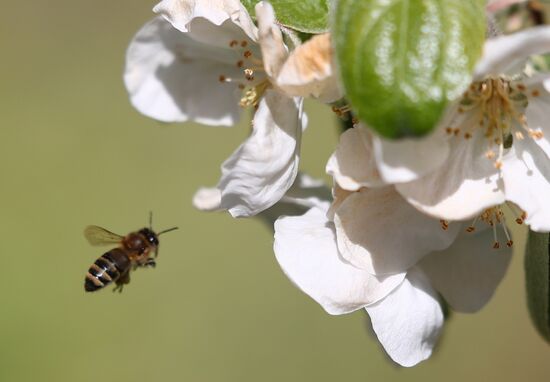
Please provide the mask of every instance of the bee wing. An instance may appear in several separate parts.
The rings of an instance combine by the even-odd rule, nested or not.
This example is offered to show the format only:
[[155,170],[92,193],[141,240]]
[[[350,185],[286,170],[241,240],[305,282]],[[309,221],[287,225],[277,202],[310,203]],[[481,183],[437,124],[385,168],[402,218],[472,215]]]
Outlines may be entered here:
[[84,235],[90,244],[94,246],[113,244],[120,243],[124,237],[97,226],[87,226],[84,231]]

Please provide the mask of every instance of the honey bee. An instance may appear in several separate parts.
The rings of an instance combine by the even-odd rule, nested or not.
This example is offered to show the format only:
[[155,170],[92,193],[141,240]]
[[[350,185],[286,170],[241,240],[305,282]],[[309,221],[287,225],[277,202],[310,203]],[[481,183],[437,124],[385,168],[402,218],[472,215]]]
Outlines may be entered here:
[[134,270],[140,267],[155,267],[156,263],[154,258],[150,257],[151,253],[154,253],[154,257],[157,258],[159,243],[158,237],[159,235],[178,229],[174,227],[155,233],[151,227],[151,218],[150,220],[150,227],[141,229],[123,236],[116,234],[98,226],[89,226],[84,230],[84,234],[89,243],[94,246],[113,244],[119,244],[119,246],[105,253],[96,260],[90,267],[86,275],[84,287],[86,292],[92,292],[103,288],[113,282],[117,285],[112,291],[118,290],[121,292],[124,285],[130,283],[130,270]]

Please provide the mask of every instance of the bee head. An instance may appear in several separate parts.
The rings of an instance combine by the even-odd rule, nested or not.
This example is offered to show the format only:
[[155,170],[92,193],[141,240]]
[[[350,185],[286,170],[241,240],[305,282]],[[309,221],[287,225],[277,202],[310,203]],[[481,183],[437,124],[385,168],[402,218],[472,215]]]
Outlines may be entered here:
[[144,228],[139,231],[140,235],[141,234],[145,237],[148,243],[156,247],[159,245],[159,241],[157,235],[151,229],[147,228]]

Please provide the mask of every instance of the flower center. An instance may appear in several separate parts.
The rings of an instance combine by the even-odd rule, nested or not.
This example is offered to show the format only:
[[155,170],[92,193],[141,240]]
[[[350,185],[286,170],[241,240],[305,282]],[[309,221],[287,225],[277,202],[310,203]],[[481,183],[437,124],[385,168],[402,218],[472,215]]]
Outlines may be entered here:
[[528,96],[535,97],[540,95],[537,90],[532,90],[529,95],[526,86],[521,83],[501,78],[490,78],[483,81],[474,82],[464,94],[457,109],[457,118],[460,122],[458,127],[446,127],[447,134],[468,139],[472,138],[475,129],[482,129],[484,135],[488,142],[488,147],[485,155],[488,159],[493,160],[496,168],[502,168],[502,158],[504,151],[512,146],[514,139],[520,140],[525,139],[525,135],[533,139],[540,139],[543,135],[542,131],[536,131],[528,127],[525,112],[528,105]]
[[218,80],[223,83],[236,83],[243,92],[243,96],[238,104],[242,107],[252,106],[256,108],[263,94],[270,84],[269,80],[266,78],[262,59],[255,56],[253,52],[248,49],[248,41],[244,40],[241,41],[233,40],[229,42],[229,47],[237,52],[238,58],[235,64],[241,71],[241,76],[234,78],[221,74]]

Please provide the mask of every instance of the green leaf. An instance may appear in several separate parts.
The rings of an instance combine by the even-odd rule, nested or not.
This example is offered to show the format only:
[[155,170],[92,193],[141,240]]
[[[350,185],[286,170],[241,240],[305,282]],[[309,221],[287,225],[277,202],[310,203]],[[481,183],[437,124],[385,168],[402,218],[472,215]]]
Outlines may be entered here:
[[550,254],[549,241],[550,235],[547,233],[538,233],[530,231],[529,233],[524,263],[525,267],[526,281],[527,299],[529,311],[533,322],[539,333],[550,343]]
[[430,132],[440,119],[449,101],[460,96],[470,82],[473,69],[482,52],[486,24],[482,0],[339,0],[337,4],[333,31],[338,62],[346,94],[359,118],[382,135],[389,138],[424,135]]
[[[297,31],[308,33],[322,33],[328,31],[328,20],[329,0],[269,0],[275,10],[277,20],[283,25]],[[261,0],[240,0],[247,9],[251,15],[255,15],[254,6]]]

